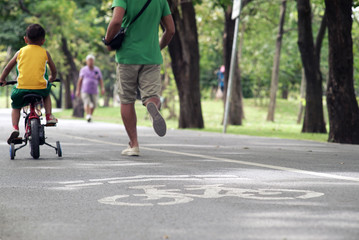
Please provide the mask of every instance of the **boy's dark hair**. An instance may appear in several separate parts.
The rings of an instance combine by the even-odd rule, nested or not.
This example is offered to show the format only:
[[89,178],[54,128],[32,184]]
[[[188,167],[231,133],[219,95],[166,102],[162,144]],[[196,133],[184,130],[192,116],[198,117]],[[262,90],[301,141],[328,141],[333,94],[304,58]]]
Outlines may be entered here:
[[44,29],[41,25],[37,24],[32,24],[28,26],[26,30],[26,36],[31,42],[36,43],[40,42],[41,41],[45,38],[45,34],[46,34]]

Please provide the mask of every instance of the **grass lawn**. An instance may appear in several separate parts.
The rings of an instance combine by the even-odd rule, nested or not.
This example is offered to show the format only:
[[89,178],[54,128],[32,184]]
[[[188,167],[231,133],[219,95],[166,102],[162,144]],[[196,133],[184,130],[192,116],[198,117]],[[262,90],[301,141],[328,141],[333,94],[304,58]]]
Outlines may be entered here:
[[[259,104],[258,100],[250,99],[245,99],[244,102],[245,119],[242,126],[228,126],[228,133],[245,135],[294,139],[321,141],[327,141],[328,135],[326,134],[305,134],[301,133],[301,129],[302,125],[296,123],[299,106],[297,101],[291,100],[286,100],[278,99],[275,117],[276,121],[274,123],[270,122],[266,122],[267,104]],[[221,124],[223,112],[223,104],[221,101],[209,100],[202,100],[203,115],[206,128],[199,131],[222,132],[223,127]],[[94,121],[101,121],[122,124],[119,107],[110,107],[108,108],[98,108],[95,113]],[[148,116],[145,109],[140,102],[137,102],[136,107],[138,118],[138,126],[151,126],[151,122],[148,120]],[[72,119],[72,110],[65,110],[59,113],[55,113],[57,117],[65,119]],[[169,119],[167,122],[168,128],[174,129],[178,128],[178,119]],[[169,111],[165,109],[161,112],[166,119],[169,115]]]

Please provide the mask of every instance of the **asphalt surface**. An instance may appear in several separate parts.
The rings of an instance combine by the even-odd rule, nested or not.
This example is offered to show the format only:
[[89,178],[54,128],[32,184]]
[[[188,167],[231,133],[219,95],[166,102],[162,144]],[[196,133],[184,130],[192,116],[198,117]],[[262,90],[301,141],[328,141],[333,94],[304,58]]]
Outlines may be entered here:
[[125,148],[128,141],[123,127],[119,125],[79,121],[61,120],[57,128],[46,128],[49,143],[53,144],[58,140],[62,142],[63,158],[58,158],[54,150],[42,145],[40,161],[31,159],[28,146],[17,152],[15,161],[9,160],[9,148],[6,141],[11,129],[9,112],[0,109],[0,240],[35,239],[43,240],[82,239],[160,240],[165,239],[183,240],[194,239],[216,240],[261,239],[304,239],[336,239],[355,240],[359,238],[359,147],[355,146],[219,134],[191,131],[170,130],[165,138],[158,138],[150,128],[139,128],[141,157],[124,157],[119,154]]

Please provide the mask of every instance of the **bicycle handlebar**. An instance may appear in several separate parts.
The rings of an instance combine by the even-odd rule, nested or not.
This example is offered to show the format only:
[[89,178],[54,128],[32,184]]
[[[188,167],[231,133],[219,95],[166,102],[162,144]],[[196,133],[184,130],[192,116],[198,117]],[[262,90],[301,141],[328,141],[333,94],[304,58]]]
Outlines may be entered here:
[[14,85],[18,82],[16,81],[8,81],[7,80],[6,85]]
[[[13,85],[17,84],[17,81],[8,81],[7,80],[6,85]],[[52,82],[61,82],[61,79],[56,79]]]

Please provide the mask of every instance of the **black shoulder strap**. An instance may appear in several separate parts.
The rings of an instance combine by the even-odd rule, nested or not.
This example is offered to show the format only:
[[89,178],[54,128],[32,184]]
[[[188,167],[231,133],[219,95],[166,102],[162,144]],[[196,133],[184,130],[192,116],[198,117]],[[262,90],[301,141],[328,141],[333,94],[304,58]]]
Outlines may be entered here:
[[131,21],[129,26],[135,22],[143,13],[147,8],[151,2],[153,0],[148,0],[141,10],[132,21]]

